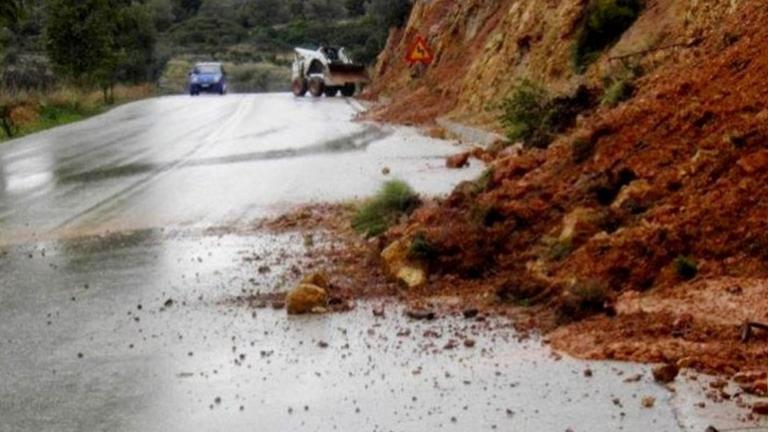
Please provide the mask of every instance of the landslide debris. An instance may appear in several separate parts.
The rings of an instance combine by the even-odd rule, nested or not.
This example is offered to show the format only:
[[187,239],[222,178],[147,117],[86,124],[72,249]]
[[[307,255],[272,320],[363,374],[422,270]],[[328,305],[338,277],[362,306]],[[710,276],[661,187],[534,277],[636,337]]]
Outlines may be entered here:
[[[418,291],[428,295],[493,296],[497,301],[536,310],[536,325],[550,331],[553,345],[582,357],[648,361],[729,374],[745,369],[767,369],[768,347],[764,334],[743,344],[739,328],[744,322],[768,320],[768,178],[768,26],[768,6],[756,1],[677,2],[660,0],[647,3],[634,24],[591,62],[583,76],[571,67],[569,53],[583,18],[584,2],[574,0],[544,4],[535,1],[465,2],[437,0],[417,3],[409,26],[391,34],[388,50],[382,55],[372,95],[389,98],[373,115],[378,118],[407,122],[429,122],[445,114],[498,125],[487,109],[512,90],[518,78],[532,76],[559,94],[574,94],[578,86],[602,92],[601,80],[616,57],[644,65],[645,76],[631,75],[631,92],[624,90],[578,114],[572,125],[555,131],[550,143],[511,153],[498,152],[487,173],[479,181],[460,184],[449,197],[415,211],[408,220],[385,233],[386,245],[427,244],[429,252],[417,261],[430,280]],[[436,52],[436,63],[416,80],[395,65],[408,40],[423,30]]]
[[305,278],[298,286],[287,294],[286,299],[286,306],[288,314],[297,315],[312,313],[323,313],[327,311],[328,301],[328,294],[326,290],[328,285],[327,278],[322,275],[316,274]]

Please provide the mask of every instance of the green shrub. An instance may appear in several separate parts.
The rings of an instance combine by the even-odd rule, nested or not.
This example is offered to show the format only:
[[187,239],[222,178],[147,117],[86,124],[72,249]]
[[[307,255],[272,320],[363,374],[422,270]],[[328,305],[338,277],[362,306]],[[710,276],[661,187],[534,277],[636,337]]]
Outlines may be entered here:
[[545,148],[549,145],[556,135],[565,131],[573,125],[578,114],[593,105],[591,94],[586,87],[581,86],[571,95],[553,97],[546,88],[527,79],[523,79],[514,88],[511,95],[501,103],[501,112],[499,119],[508,137],[511,142],[522,141],[526,147]]
[[426,237],[423,233],[418,233],[413,237],[409,251],[409,257],[422,260],[433,260],[438,254],[438,250]]
[[693,279],[698,273],[698,264],[693,258],[688,256],[680,255],[675,259],[674,263],[676,271],[679,277],[683,279],[688,280]]
[[503,101],[501,106],[502,112],[500,119],[508,137],[512,142],[521,141],[536,147],[543,141],[548,141],[546,137],[546,120],[550,96],[547,90],[542,86],[525,78],[517,84],[509,98]]
[[609,299],[608,291],[602,283],[598,281],[593,280],[589,281],[579,281],[569,290],[563,298],[558,310],[558,320],[563,323],[581,320],[593,315],[606,312],[606,305]]
[[625,62],[618,69],[607,75],[603,79],[604,93],[601,99],[602,106],[614,107],[632,97],[636,91],[635,81],[638,77],[642,76],[644,72],[642,68],[638,65]]
[[385,183],[375,197],[364,204],[359,208],[353,218],[352,227],[361,234],[370,237],[382,234],[402,216],[410,213],[418,207],[420,200],[418,196],[409,185],[402,181],[394,180]]
[[410,15],[413,5],[413,1],[409,0],[371,0],[368,9],[369,15],[386,28],[397,27],[402,27],[407,21]]
[[630,79],[624,78],[613,81],[605,90],[605,92],[601,100],[602,105],[610,107],[614,107],[631,98],[634,93],[635,89],[634,83]]
[[170,34],[171,40],[177,45],[197,50],[201,52],[216,52],[220,51],[220,47],[235,44],[244,40],[248,33],[236,22],[218,18],[208,17],[195,17],[179,24],[170,29]]
[[597,59],[602,51],[617,42],[625,31],[636,21],[643,7],[642,0],[591,0],[588,5],[578,37],[573,49],[573,60],[574,68],[580,73],[585,71],[587,67]]

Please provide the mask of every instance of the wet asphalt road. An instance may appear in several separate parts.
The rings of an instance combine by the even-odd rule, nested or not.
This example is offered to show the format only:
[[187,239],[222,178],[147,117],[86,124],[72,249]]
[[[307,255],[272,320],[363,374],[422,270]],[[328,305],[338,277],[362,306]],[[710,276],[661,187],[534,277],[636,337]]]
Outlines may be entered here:
[[[425,194],[444,193],[460,180],[475,177],[483,167],[460,171],[445,171],[442,157],[458,151],[453,145],[420,137],[414,131],[351,122],[357,110],[348,100],[296,100],[284,94],[200,98],[168,97],[131,104],[94,119],[0,145],[0,432],[11,431],[549,431],[702,431],[707,424],[733,425],[740,412],[729,405],[699,409],[700,388],[707,380],[682,381],[674,394],[652,383],[646,368],[628,364],[586,363],[566,358],[558,361],[536,340],[519,341],[507,321],[481,323],[451,316],[428,324],[404,319],[396,305],[388,304],[386,318],[374,318],[368,303],[347,314],[294,318],[272,309],[253,310],[230,303],[236,295],[283,290],[292,284],[290,266],[300,266],[307,249],[329,244],[318,234],[317,246],[307,244],[300,233],[277,235],[234,229],[224,234],[209,227],[244,227],[255,218],[279,212],[292,204],[345,199],[371,194],[385,177],[380,172],[384,166]],[[477,341],[474,347],[444,348],[449,339]],[[640,400],[648,395],[657,399],[653,409],[642,408]],[[645,378],[629,385],[623,380],[640,372]]]
[[89,120],[0,145],[0,242],[172,226],[221,226],[250,221],[297,203],[348,199],[372,193],[384,179],[381,168],[392,167],[392,177],[404,178],[422,193],[443,193],[458,181],[479,174],[480,166],[461,172],[446,172],[441,157],[458,151],[447,144],[418,136],[415,132],[349,121],[357,112],[354,102],[340,98],[334,100],[294,99],[286,94],[270,95],[236,95],[225,97],[165,97],[134,103]]

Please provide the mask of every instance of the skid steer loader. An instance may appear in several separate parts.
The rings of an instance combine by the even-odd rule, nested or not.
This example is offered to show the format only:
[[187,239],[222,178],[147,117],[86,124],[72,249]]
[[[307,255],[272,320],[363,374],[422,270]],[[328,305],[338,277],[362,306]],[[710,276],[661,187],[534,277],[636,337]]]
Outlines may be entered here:
[[292,92],[297,97],[304,97],[308,91],[313,97],[335,97],[339,92],[346,97],[350,97],[354,95],[359,84],[367,84],[369,80],[364,66],[354,63],[345,53],[343,48],[320,47],[317,51],[300,48],[295,48],[295,58],[292,68]]

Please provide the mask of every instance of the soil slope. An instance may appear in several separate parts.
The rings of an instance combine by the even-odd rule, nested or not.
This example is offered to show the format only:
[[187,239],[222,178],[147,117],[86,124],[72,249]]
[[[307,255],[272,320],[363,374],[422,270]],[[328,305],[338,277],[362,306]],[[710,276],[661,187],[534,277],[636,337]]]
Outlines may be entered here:
[[[578,34],[579,24],[583,21],[587,2],[583,0],[543,1],[539,0],[458,1],[453,0],[416,1],[410,20],[404,29],[393,31],[376,67],[374,85],[367,94],[383,103],[375,113],[375,117],[391,121],[426,123],[443,116],[495,128],[495,106],[505,97],[520,78],[527,77],[543,83],[556,91],[566,93],[581,85],[599,85],[602,77],[616,66],[622,56],[651,51],[641,56],[631,56],[632,60],[652,65],[672,63],[689,55],[687,47],[696,45],[705,39],[723,33],[723,18],[732,16],[745,0],[648,0],[640,17],[615,45],[605,51],[595,64],[583,75],[576,74],[571,64],[572,45]],[[404,59],[417,35],[425,37],[435,54],[435,62],[422,73],[407,66]]]
[[[583,114],[574,129],[558,138],[548,149],[496,154],[490,174],[476,183],[460,185],[449,198],[418,211],[408,223],[389,232],[388,239],[416,240],[430,247],[421,260],[432,274],[424,294],[456,293],[475,296],[493,296],[513,304],[531,306],[538,312],[538,324],[548,331],[555,346],[584,357],[673,362],[700,369],[730,374],[749,369],[765,369],[768,358],[768,337],[759,333],[745,344],[740,337],[740,325],[747,321],[768,321],[768,133],[768,6],[758,1],[650,1],[637,23],[581,77],[569,70],[567,48],[584,2],[500,1],[496,2],[438,0],[418,3],[407,29],[393,34],[379,66],[379,81],[373,93],[386,101],[373,115],[384,119],[427,123],[442,114],[495,124],[483,108],[499,99],[519,76],[532,76],[562,91],[579,84],[594,85],[615,56],[640,51],[670,43],[681,46],[642,53],[635,59],[651,71],[640,80],[633,98],[615,108],[599,108]],[[416,32],[426,32],[437,52],[437,62],[419,79],[395,65]]]

